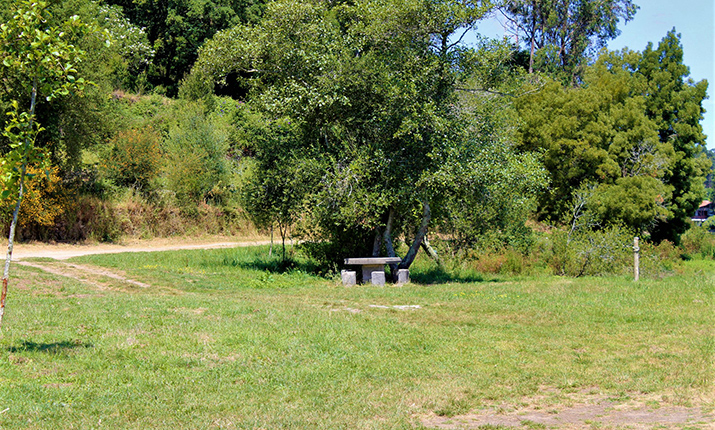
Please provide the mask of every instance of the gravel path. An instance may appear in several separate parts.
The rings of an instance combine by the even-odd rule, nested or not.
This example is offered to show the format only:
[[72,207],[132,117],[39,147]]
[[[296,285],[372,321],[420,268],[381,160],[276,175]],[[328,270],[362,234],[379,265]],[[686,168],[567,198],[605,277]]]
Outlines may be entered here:
[[29,258],[52,258],[58,260],[65,260],[73,257],[96,254],[105,254],[129,252],[150,252],[174,250],[229,248],[234,247],[243,247],[269,244],[271,241],[261,240],[217,241],[207,240],[195,240],[188,242],[182,240],[158,239],[159,240],[138,241],[125,244],[103,244],[81,245],[60,244],[52,245],[35,243],[27,244],[15,244],[13,252],[13,260],[21,260]]

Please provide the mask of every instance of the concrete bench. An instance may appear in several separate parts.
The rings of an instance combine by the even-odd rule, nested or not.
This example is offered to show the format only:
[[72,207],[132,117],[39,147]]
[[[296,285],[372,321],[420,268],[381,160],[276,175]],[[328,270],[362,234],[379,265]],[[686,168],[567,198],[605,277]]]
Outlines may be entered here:
[[[363,282],[370,282],[374,285],[385,285],[385,275],[384,266],[388,264],[399,264],[402,260],[398,257],[366,257],[364,258],[348,258],[344,259],[344,264],[350,266],[362,266],[362,278]],[[342,271],[342,281],[346,285],[354,285],[356,282],[356,273],[352,271]],[[398,272],[398,284],[409,282],[409,271],[406,269],[400,269]]]

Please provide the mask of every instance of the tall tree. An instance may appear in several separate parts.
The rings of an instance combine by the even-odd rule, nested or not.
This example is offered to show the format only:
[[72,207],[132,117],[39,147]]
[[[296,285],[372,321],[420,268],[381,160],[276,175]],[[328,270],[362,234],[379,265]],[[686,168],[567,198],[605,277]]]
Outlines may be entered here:
[[618,23],[622,20],[626,23],[633,18],[638,7],[630,0],[507,0],[499,7],[502,14],[509,20],[529,54],[529,73],[538,70],[559,74],[573,82],[579,74],[587,58],[606,45],[607,41],[619,35]]
[[82,89],[85,83],[83,78],[76,76],[76,67],[85,53],[67,41],[72,35],[89,29],[75,16],[60,27],[50,25],[51,20],[45,3],[26,0],[17,3],[11,20],[0,26],[0,57],[4,75],[23,78],[14,80],[23,99],[11,101],[12,110],[8,112],[10,119],[6,125],[3,134],[9,141],[9,151],[3,155],[2,162],[3,183],[7,186],[2,192],[3,199],[13,195],[17,197],[8,239],[8,248],[2,281],[2,290],[0,294],[0,325],[4,314],[15,231],[23,195],[28,164],[42,161],[42,155],[34,145],[36,137],[42,130],[35,117],[35,110],[38,96],[50,100],[56,97],[69,94],[71,90]]
[[654,240],[677,240],[703,196],[704,170],[707,166],[704,154],[704,137],[700,123],[702,116],[702,101],[706,95],[707,81],[696,83],[686,80],[688,68],[682,64],[682,48],[676,35],[672,31],[661,42],[657,51],[650,46],[642,53],[625,50],[621,52],[603,52],[594,65],[585,68],[582,87],[564,87],[554,82],[516,102],[524,124],[520,129],[520,149],[544,152],[544,161],[551,177],[551,190],[540,197],[540,217],[558,223],[572,223],[574,199],[588,187],[590,196],[586,204],[601,223],[620,222],[642,232],[648,232]]
[[487,2],[406,0],[396,4],[367,0],[350,3],[330,3],[315,1],[279,1],[269,4],[265,19],[256,26],[240,26],[219,34],[201,50],[194,72],[212,82],[234,73],[250,88],[248,101],[268,119],[289,118],[302,128],[301,139],[293,144],[285,158],[301,164],[307,208],[304,218],[311,221],[311,231],[335,246],[332,258],[374,253],[396,254],[395,237],[408,237],[408,247],[400,267],[410,267],[429,228],[445,216],[446,192],[465,191],[454,175],[487,168],[473,155],[486,146],[482,136],[472,134],[472,112],[462,106],[457,95],[457,85],[474,53],[457,42],[492,6]]
[[265,0],[203,0],[199,1],[183,0],[170,1],[160,0],[137,1],[133,0],[111,0],[107,2],[122,7],[124,12],[134,25],[144,28],[152,45],[155,55],[149,70],[149,78],[152,85],[163,88],[169,96],[176,95],[179,82],[189,71],[197,56],[198,51],[206,39],[210,38],[218,31],[229,28],[240,23],[250,23],[258,21],[264,10]]
[[704,80],[697,82],[688,77],[689,69],[683,62],[683,47],[680,41],[680,35],[673,29],[660,41],[656,49],[650,42],[643,52],[641,61],[638,66],[637,75],[643,78],[643,87],[638,90],[645,96],[645,109],[647,114],[655,123],[660,142],[671,144],[675,152],[674,165],[666,172],[665,183],[673,187],[673,198],[669,209],[673,212],[673,216],[666,220],[657,224],[653,231],[653,239],[677,241],[678,237],[687,229],[687,221],[693,214],[704,197],[704,181],[709,165],[705,152],[705,138],[701,124],[704,111],[702,104],[707,95],[708,82]]

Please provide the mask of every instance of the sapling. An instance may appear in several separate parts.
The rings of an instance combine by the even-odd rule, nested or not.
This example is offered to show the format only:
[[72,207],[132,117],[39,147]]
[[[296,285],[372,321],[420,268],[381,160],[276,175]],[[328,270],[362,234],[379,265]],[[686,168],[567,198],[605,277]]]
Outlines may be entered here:
[[15,204],[8,239],[8,247],[2,282],[2,291],[0,295],[0,328],[2,324],[7,294],[9,275],[16,226],[23,197],[28,164],[47,167],[47,161],[42,151],[35,145],[36,137],[43,129],[37,121],[35,114],[38,97],[44,97],[48,101],[60,96],[67,95],[72,91],[81,91],[86,83],[83,78],[77,77],[77,67],[85,53],[70,41],[91,28],[74,16],[58,27],[52,25],[46,3],[23,0],[16,3],[12,19],[0,26],[0,62],[3,74],[15,89],[8,120],[1,134],[7,139],[9,149],[0,162],[0,173],[4,188],[0,197],[4,199],[15,199]]

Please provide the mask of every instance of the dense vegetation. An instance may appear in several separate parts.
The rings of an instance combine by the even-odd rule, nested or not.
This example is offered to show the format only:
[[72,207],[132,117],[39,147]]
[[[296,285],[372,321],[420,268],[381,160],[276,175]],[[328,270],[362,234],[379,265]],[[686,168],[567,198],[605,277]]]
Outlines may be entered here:
[[[679,244],[693,212],[705,196],[705,177],[711,170],[700,122],[708,83],[689,80],[679,36],[675,29],[641,51],[599,51],[618,32],[618,25],[635,18],[637,7],[631,0],[456,2],[409,0],[391,3],[366,0],[353,2],[263,1],[150,2],[66,0],[43,5],[38,30],[46,33],[75,22],[60,38],[69,52],[81,53],[59,67],[63,75],[42,74],[41,80],[68,79],[53,96],[43,95],[31,106],[28,90],[34,82],[12,62],[17,40],[10,37],[1,41],[0,106],[4,112],[26,113],[39,126],[32,138],[33,156],[28,158],[26,191],[19,215],[18,236],[24,239],[75,241],[89,239],[113,241],[125,235],[162,236],[200,232],[227,233],[253,227],[301,238],[309,255],[322,260],[338,260],[346,255],[401,255],[406,268],[421,247],[435,253],[467,256],[507,250],[525,256],[547,246],[564,260],[554,266],[557,273],[584,274],[589,270],[568,269],[568,255],[593,261],[601,243],[640,236],[659,246]],[[16,194],[17,130],[10,115],[3,118],[3,217],[9,227]],[[523,45],[481,38],[473,47],[461,42],[488,13],[502,13],[513,23]],[[2,16],[11,25],[18,2],[3,1]]]

